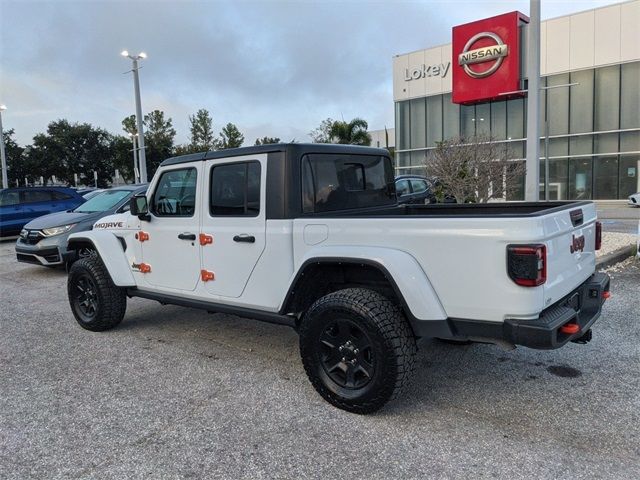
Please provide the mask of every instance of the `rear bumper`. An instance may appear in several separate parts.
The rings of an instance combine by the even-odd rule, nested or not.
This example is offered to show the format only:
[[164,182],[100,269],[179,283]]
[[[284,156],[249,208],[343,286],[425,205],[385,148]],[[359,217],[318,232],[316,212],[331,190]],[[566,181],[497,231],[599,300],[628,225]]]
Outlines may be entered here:
[[[596,273],[558,302],[542,311],[537,319],[529,320],[508,319],[503,322],[494,322],[460,319],[449,319],[437,322],[419,322],[413,328],[417,336],[434,337],[463,340],[473,340],[481,342],[514,344],[536,349],[556,349],[585,335],[599,317],[605,300],[604,293],[609,291],[610,280],[608,274]],[[567,324],[575,324],[579,327],[575,333],[564,333],[561,328]]]
[[[610,282],[609,275],[602,273],[596,273],[585,282],[559,302],[544,310],[536,320],[506,320],[504,324],[504,337],[512,343],[538,349],[556,349],[580,337],[586,333],[600,316],[602,306],[605,300],[604,293],[609,291]],[[564,333],[560,328],[569,323],[579,325],[579,330],[572,334]]]

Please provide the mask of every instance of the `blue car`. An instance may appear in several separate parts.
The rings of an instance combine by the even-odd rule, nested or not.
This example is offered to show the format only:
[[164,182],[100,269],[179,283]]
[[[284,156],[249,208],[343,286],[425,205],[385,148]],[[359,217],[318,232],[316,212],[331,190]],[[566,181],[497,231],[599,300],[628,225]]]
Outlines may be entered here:
[[85,202],[85,198],[72,189],[63,187],[26,187],[22,188],[12,188],[0,190],[0,237],[4,237],[18,235],[24,225],[35,218],[51,213],[73,209]]

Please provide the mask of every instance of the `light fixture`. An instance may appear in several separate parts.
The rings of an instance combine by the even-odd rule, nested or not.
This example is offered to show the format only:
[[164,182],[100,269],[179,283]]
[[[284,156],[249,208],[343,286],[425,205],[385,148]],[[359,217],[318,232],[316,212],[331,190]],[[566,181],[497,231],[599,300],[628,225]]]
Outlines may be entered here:
[[129,52],[127,50],[123,50],[121,53],[121,54],[123,57],[127,57],[129,56]]

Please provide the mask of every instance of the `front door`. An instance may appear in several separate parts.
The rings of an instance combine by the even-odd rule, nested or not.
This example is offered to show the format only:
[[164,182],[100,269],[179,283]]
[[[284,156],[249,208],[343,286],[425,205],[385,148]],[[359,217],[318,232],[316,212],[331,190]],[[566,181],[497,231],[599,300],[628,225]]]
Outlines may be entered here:
[[200,189],[200,178],[201,163],[187,166],[177,166],[173,169],[163,171],[156,183],[147,194],[149,207],[150,221],[142,221],[138,236],[142,241],[142,262],[150,267],[150,271],[144,274],[144,280],[148,285],[178,290],[191,291],[195,289],[200,275],[200,247],[197,241],[201,206]]
[[[211,294],[227,297],[237,297],[241,296],[254,268],[265,248],[266,225],[265,204],[266,155],[238,157],[229,162],[218,161],[207,161],[205,167],[206,177],[204,190],[207,198],[206,207],[202,214],[202,227],[201,232],[205,237],[202,248],[202,270],[211,273],[212,277],[205,282],[206,291]],[[207,237],[212,242],[207,244]]]

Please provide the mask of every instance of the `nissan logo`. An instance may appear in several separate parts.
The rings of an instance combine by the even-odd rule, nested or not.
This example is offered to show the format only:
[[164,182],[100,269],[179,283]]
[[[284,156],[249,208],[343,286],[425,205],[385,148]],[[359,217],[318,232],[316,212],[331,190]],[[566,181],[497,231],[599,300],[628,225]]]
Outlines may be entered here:
[[[504,58],[508,55],[508,47],[497,34],[490,32],[482,32],[475,35],[468,40],[458,58],[458,64],[462,66],[466,73],[473,78],[483,78],[491,75],[499,68],[502,63]],[[496,61],[487,71],[478,72],[471,69],[470,65],[487,62]],[[495,45],[469,50],[477,41],[484,38],[488,38],[495,42]]]

